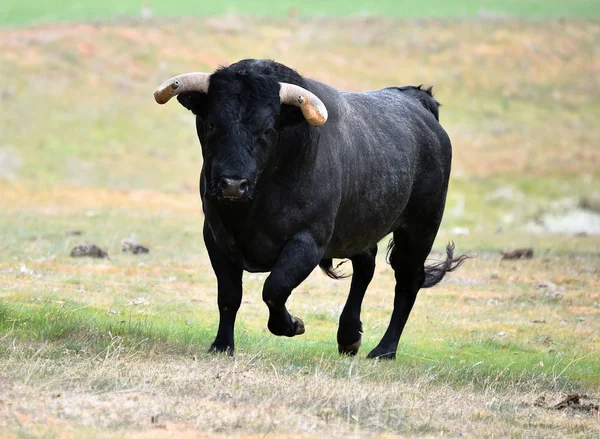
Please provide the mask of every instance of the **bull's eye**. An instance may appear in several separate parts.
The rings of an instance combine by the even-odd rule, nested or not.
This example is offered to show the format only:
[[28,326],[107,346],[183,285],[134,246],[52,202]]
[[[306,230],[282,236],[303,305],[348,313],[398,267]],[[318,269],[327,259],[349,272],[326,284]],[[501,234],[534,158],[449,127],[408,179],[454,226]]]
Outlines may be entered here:
[[269,128],[264,131],[264,135],[267,136],[271,135],[274,131],[274,129],[270,128]]
[[215,128],[215,123],[211,121],[209,121],[207,125],[208,125],[208,128],[212,130],[213,129]]

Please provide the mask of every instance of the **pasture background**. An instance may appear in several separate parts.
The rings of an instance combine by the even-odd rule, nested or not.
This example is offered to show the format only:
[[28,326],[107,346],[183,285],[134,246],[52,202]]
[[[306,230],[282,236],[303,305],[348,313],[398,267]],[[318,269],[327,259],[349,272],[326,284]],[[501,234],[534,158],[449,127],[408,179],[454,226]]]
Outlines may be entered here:
[[[378,9],[364,10],[350,2],[290,3],[245,2],[150,5],[142,19],[140,2],[48,2],[37,4],[9,1],[0,4],[0,299],[0,427],[5,435],[96,436],[149,436],[213,434],[245,436],[359,435],[597,435],[599,421],[586,411],[554,411],[534,404],[542,395],[550,406],[572,391],[598,399],[600,390],[600,244],[598,216],[577,206],[600,191],[600,30],[598,2],[465,2],[450,9],[444,1],[397,7],[395,2],[377,2]],[[445,218],[432,257],[440,257],[446,241],[455,239],[458,251],[479,254],[436,288],[421,292],[402,339],[396,362],[370,362],[363,358],[385,331],[392,305],[393,274],[384,261],[383,242],[375,278],[368,291],[363,310],[363,349],[357,358],[338,358],[335,340],[336,325],[350,281],[332,281],[317,271],[290,297],[290,311],[304,319],[308,333],[295,339],[279,339],[265,332],[267,312],[261,301],[262,275],[246,275],[244,303],[238,317],[236,358],[205,355],[217,327],[215,283],[201,237],[202,214],[196,186],[201,162],[192,116],[174,102],[160,108],[152,99],[152,90],[165,79],[182,71],[207,70],[247,57],[270,57],[341,89],[358,91],[395,84],[432,84],[441,104],[441,120],[454,144],[453,174]],[[110,252],[111,260],[72,260],[69,249],[82,242],[96,243]],[[501,249],[532,245],[536,255],[531,261],[500,261]],[[151,248],[149,255],[120,254],[120,239],[133,235]]]

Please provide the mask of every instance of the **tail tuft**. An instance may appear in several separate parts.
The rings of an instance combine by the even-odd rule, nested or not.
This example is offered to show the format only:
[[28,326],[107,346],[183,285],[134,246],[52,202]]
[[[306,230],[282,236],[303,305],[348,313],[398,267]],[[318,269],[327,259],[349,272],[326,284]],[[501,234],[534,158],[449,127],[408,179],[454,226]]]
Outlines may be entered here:
[[332,259],[323,259],[319,264],[319,266],[324,272],[327,276],[331,278],[336,280],[346,278],[351,276],[351,274],[341,274],[337,271],[340,266],[347,262],[347,260],[340,262],[334,269]]
[[446,260],[433,263],[433,264],[425,266],[425,280],[422,288],[429,288],[440,282],[444,277],[447,272],[451,272],[456,270],[463,264],[465,260],[473,258],[474,256],[464,254],[454,258],[454,251],[455,247],[454,242],[449,242],[446,248]]

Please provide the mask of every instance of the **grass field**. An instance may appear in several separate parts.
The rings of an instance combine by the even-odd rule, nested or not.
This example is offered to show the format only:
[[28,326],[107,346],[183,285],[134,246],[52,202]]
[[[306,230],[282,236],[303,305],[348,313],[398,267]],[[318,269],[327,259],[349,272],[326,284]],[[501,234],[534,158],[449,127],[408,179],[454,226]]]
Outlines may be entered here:
[[[389,18],[248,18],[229,15],[219,17],[42,26],[0,29],[0,223],[0,436],[15,437],[325,437],[466,436],[595,437],[600,430],[597,413],[576,407],[559,410],[552,408],[570,392],[588,396],[582,403],[600,403],[600,235],[576,232],[550,233],[550,224],[579,211],[579,200],[600,192],[600,63],[600,23],[593,21],[404,20]],[[295,67],[302,73],[351,91],[397,84],[433,84],[442,104],[441,119],[454,143],[453,175],[446,214],[432,257],[438,257],[448,239],[456,241],[458,251],[479,254],[436,288],[421,292],[402,339],[396,362],[368,362],[364,357],[384,333],[391,309],[394,276],[382,256],[365,300],[363,349],[357,358],[338,357],[334,332],[350,281],[332,281],[317,271],[293,293],[289,309],[305,321],[308,332],[297,339],[278,339],[265,330],[267,312],[260,295],[264,275],[245,275],[245,299],[237,321],[237,355],[233,358],[205,354],[218,325],[214,279],[201,237],[202,214],[196,185],[202,160],[190,115],[176,105],[155,106],[151,92],[163,80],[182,71],[209,70],[244,57],[271,57]],[[110,260],[70,259],[70,248],[82,242],[96,243],[110,252]],[[151,248],[148,255],[121,254],[119,240],[133,235]],[[501,249],[533,246],[533,260],[500,261]],[[27,23],[45,15],[12,14],[10,24]],[[51,19],[87,19],[72,12]],[[553,15],[555,2],[547,2],[546,15]]]
[[375,2],[368,2],[353,0],[320,1],[308,0],[301,2],[286,0],[271,2],[263,0],[236,0],[225,2],[180,0],[167,2],[157,2],[137,0],[126,0],[118,2],[70,0],[41,2],[33,1],[4,0],[0,6],[0,25],[20,25],[43,22],[92,20],[147,16],[172,17],[191,15],[200,16],[214,16],[228,13],[280,17],[292,14],[306,17],[323,16],[337,17],[342,16],[372,15],[405,18],[441,17],[450,18],[487,17],[497,18],[514,17],[538,18],[557,17],[600,18],[600,4],[594,0],[505,0],[501,2],[494,0],[464,0],[449,2],[438,0],[428,0],[420,2],[401,2],[394,0],[382,0]]

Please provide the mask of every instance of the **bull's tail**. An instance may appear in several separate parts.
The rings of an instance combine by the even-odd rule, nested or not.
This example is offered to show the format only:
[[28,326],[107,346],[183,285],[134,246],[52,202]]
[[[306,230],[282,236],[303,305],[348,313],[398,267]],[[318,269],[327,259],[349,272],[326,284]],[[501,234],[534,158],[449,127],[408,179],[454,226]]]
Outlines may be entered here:
[[324,272],[327,276],[333,279],[341,279],[346,278],[350,276],[350,274],[341,274],[337,269],[348,260],[345,260],[340,263],[334,268],[332,259],[323,259],[319,264],[319,266]]
[[[453,242],[449,242],[446,248],[446,260],[435,262],[424,267],[425,275],[424,283],[421,288],[429,288],[439,283],[444,277],[447,272],[452,272],[461,266],[464,261],[473,257],[472,255],[464,254],[454,258],[454,252],[455,246]],[[388,263],[392,264],[392,260],[395,243],[392,238],[388,243],[387,260]]]
[[[425,273],[425,279],[422,288],[429,288],[439,283],[444,277],[446,273],[454,271],[462,265],[464,261],[473,257],[475,257],[467,254],[463,254],[455,258],[454,255],[455,243],[449,242],[446,248],[446,259],[443,261],[438,261],[424,267]],[[320,261],[319,266],[327,276],[333,279],[342,279],[351,276],[351,274],[343,274],[338,271],[339,267],[344,264],[347,260],[342,261],[334,268],[332,259],[324,259]],[[390,262],[390,256],[395,244],[392,238],[388,245],[388,262]]]
[[454,257],[454,252],[455,246],[453,242],[449,242],[446,248],[446,260],[436,262],[425,266],[425,279],[422,288],[429,288],[440,282],[444,277],[446,273],[454,271],[461,266],[465,260],[472,258],[473,257],[467,254],[463,254],[455,258]]

